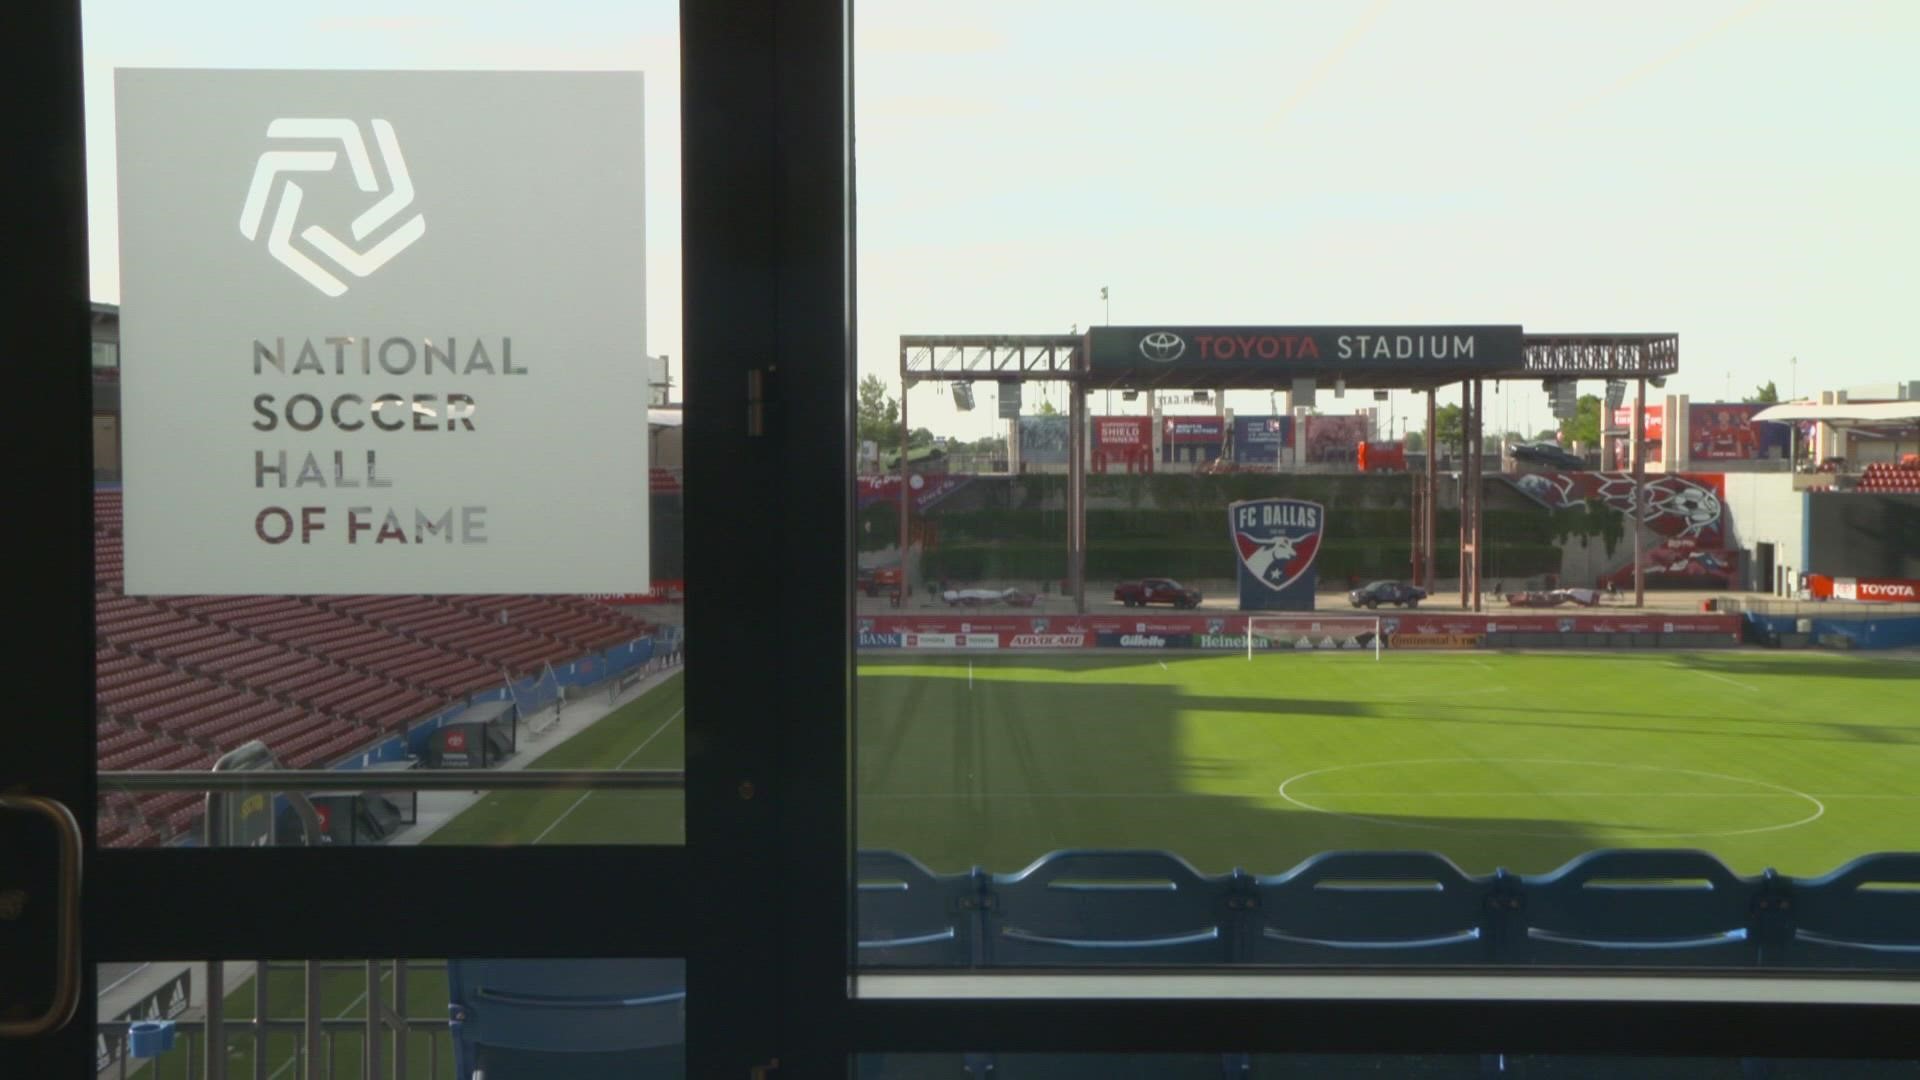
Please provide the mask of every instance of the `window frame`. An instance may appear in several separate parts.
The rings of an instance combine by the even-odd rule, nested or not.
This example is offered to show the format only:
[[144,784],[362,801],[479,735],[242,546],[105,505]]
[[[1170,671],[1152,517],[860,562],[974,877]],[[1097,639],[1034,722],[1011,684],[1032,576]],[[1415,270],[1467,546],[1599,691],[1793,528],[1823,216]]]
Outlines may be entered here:
[[[95,1001],[94,964],[101,959],[441,956],[458,940],[492,955],[685,955],[689,974],[688,1060],[694,1076],[740,1076],[777,1060],[780,1075],[845,1075],[855,1055],[874,1052],[1039,1051],[1105,1053],[1193,1051],[1407,1053],[1533,1052],[1862,1058],[1912,1056],[1915,1007],[1664,1002],[1154,999],[1128,1000],[876,1000],[853,997],[852,707],[854,194],[852,9],[846,0],[764,0],[718,5],[682,3],[685,333],[687,418],[687,523],[718,539],[750,509],[755,527],[785,538],[780,559],[741,559],[723,543],[688,543],[688,624],[708,659],[688,668],[687,847],[318,851],[88,852],[87,1001]],[[23,7],[0,55],[46,93],[0,107],[14,129],[27,197],[13,200],[14,234],[39,271],[0,300],[24,356],[76,351],[89,335],[79,0]],[[91,598],[89,431],[72,418],[88,410],[91,377],[76,364],[21,364],[15,414],[39,464],[19,478],[55,527],[24,532],[24,608],[45,613],[44,632],[18,652],[41,716],[85,715],[91,702]],[[95,797],[90,727],[72,723],[25,741],[4,774],[69,802],[90,832]],[[427,883],[417,900],[443,918],[429,937],[402,920],[362,919],[343,929],[287,916],[359,902],[397,874]],[[261,903],[210,914],[200,890],[233,874],[259,879],[268,890]],[[56,1064],[92,1059],[91,1026],[81,1019],[43,1049]],[[499,914],[455,902],[482,891],[533,932],[495,939]],[[555,876],[590,864],[595,887],[556,896]],[[133,920],[113,900],[142,885],[159,887]],[[723,678],[722,664],[751,665],[758,678]]]

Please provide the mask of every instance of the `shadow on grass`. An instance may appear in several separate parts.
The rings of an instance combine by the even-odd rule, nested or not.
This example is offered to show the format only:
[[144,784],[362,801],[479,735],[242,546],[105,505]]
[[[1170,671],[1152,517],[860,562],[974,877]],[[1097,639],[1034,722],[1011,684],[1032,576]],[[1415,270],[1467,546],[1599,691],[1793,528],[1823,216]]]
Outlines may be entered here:
[[[1046,852],[1069,847],[1170,850],[1211,873],[1238,866],[1257,873],[1279,872],[1320,851],[1344,849],[1432,849],[1479,873],[1502,865],[1525,873],[1549,869],[1595,847],[1626,842],[1644,828],[1540,816],[1541,806],[1516,800],[1511,817],[1485,818],[1398,814],[1341,816],[1234,794],[1193,790],[1195,782],[1230,777],[1243,762],[1197,756],[1182,740],[1180,714],[1198,709],[1293,710],[1340,717],[1374,716],[1355,703],[1190,697],[1172,685],[980,681],[970,689],[949,679],[879,679],[860,682],[861,723],[857,747],[858,847],[902,850],[945,872],[978,865],[1000,873],[1019,869]],[[1453,737],[1436,733],[1430,743],[1411,735],[1393,742],[1393,757],[1459,756]],[[1295,772],[1326,763],[1323,730]]]
[[1763,658],[1740,661],[1709,653],[1675,653],[1668,658],[1677,665],[1700,671],[1707,671],[1737,679],[1743,677],[1920,679],[1920,663],[1875,657],[1871,652],[1822,653],[1819,659],[1771,652]]

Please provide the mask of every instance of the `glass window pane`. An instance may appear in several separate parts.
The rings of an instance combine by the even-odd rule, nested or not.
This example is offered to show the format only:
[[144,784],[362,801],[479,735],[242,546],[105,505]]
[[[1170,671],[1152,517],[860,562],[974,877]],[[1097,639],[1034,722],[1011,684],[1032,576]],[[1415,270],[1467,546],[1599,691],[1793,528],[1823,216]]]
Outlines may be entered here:
[[1920,941],[1920,732],[1905,647],[1920,639],[1920,599],[1918,384],[1848,312],[1883,292],[1915,220],[1897,183],[1920,159],[1828,114],[1872,117],[1920,87],[1901,55],[1920,27],[1887,11],[1749,10],[1683,27],[1651,9],[1604,20],[1513,3],[1460,12],[1353,2],[1314,7],[1213,6],[1170,20],[1119,10],[1088,23],[1042,5],[876,5],[855,23],[860,158],[856,799],[860,965],[869,969],[1146,965],[1912,968]]
[[[167,6],[88,0],[84,20],[93,317],[95,598],[100,846],[143,847],[208,843],[204,791],[143,786],[115,775],[131,771],[475,769],[674,772],[682,768],[682,561],[678,18],[672,2],[487,12],[422,1],[372,15],[244,11],[217,2]],[[336,790],[299,797],[264,783],[249,826],[217,822],[213,842],[446,843],[681,842],[684,822],[678,785],[633,791],[580,778],[569,787],[499,793]],[[293,802],[311,803],[305,827],[287,832]]]
[[184,1080],[207,1076],[208,1047],[219,1046],[228,1076],[310,1076],[420,1080],[567,1077],[685,1076],[686,966],[677,959],[470,959],[361,961],[163,962],[99,965],[100,1005],[96,1057],[102,1075],[147,1075]]
[[1758,1060],[1683,1058],[1479,1055],[1475,1056],[1222,1054],[1204,1055],[1083,1054],[978,1054],[962,1055],[867,1055],[859,1059],[856,1074],[863,1080],[917,1080],[921,1078],[987,1076],[1012,1080],[1029,1077],[1066,1078],[1246,1078],[1252,1080],[1305,1078],[1398,1077],[1431,1080],[1506,1077],[1537,1080],[1607,1080],[1726,1077],[1730,1080],[1758,1075],[1795,1080],[1821,1078],[1904,1078],[1920,1072],[1920,1062],[1896,1061]]

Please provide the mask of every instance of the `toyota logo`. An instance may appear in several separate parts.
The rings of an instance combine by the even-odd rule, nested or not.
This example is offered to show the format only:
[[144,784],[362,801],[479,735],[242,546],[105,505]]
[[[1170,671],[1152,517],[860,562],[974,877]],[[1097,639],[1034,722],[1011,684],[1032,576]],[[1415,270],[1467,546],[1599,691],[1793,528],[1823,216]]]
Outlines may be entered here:
[[1164,330],[1147,334],[1140,340],[1139,349],[1142,355],[1148,360],[1161,363],[1169,363],[1183,355],[1187,345],[1179,335]]

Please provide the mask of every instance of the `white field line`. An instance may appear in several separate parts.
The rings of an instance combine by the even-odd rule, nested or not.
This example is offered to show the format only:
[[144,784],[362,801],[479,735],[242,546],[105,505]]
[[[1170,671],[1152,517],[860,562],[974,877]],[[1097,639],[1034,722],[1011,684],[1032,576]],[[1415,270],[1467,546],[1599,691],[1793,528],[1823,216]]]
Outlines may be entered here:
[[[615,766],[615,770],[623,768],[684,713],[684,707],[678,709],[653,732]],[[539,844],[596,792],[593,788],[582,794],[560,815],[530,843]]]
[[1738,687],[1751,692],[1760,692],[1758,687],[1709,671],[1702,670],[1695,668],[1685,668],[1696,674]]
[[[1528,797],[1745,799],[1762,798],[1795,798],[1786,792],[1666,792],[1619,791],[1608,792],[1490,791],[1423,792],[1312,792],[1308,797],[1321,800],[1338,800],[1352,798],[1413,799],[1426,798],[1524,798]],[[970,792],[923,792],[863,793],[856,796],[858,800],[954,799],[959,798],[1130,799],[1176,799],[1209,798],[1280,799],[1277,793],[1245,792],[1056,792],[1024,791]],[[1812,797],[1822,800],[1920,800],[1920,793],[1855,793],[1823,794]]]
[[[1394,792],[1363,791],[1310,793],[1307,797],[1323,800],[1362,798],[1391,799],[1451,798],[1627,798],[1631,799],[1660,798],[1739,799],[1752,798],[1803,798],[1800,794],[1781,791],[1744,792],[1655,792],[1633,791],[1478,791],[1434,792],[1416,791]],[[1877,796],[1896,798],[1920,798],[1920,796]]]
[[[337,1020],[346,1019],[359,1005],[367,999],[367,992],[364,988],[357,997],[331,1019]],[[289,1069],[296,1065],[300,1055],[296,1052],[288,1057],[279,1068],[269,1075],[268,1080],[278,1080]],[[390,971],[383,967],[379,981],[382,984],[387,983]]]

